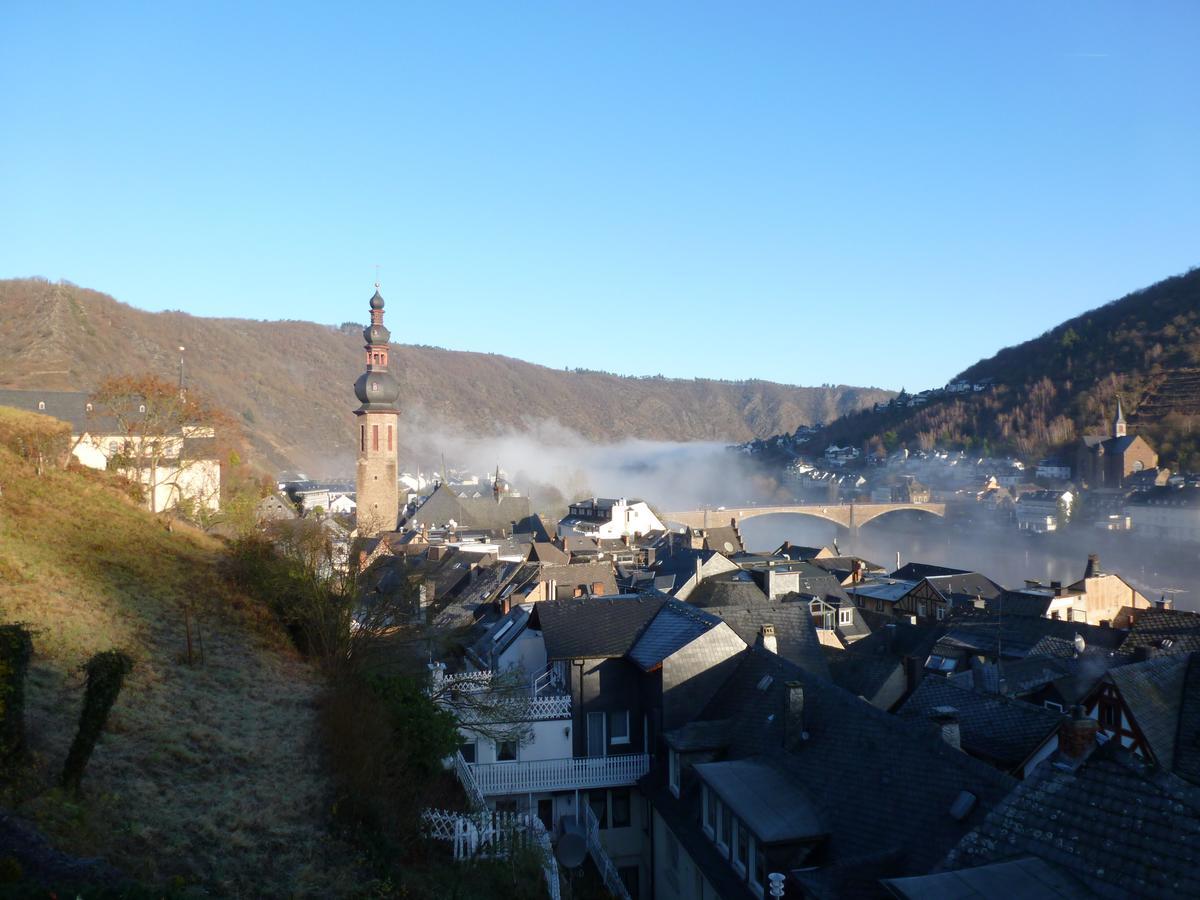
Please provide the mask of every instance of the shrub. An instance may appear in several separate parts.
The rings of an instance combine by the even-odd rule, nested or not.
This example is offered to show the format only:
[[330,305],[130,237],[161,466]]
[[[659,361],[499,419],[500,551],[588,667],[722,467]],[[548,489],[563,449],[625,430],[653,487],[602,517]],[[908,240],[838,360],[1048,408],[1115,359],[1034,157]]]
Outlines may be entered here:
[[83,773],[112,707],[121,689],[125,677],[132,669],[132,661],[129,656],[116,649],[95,654],[84,667],[87,676],[84,702],[77,733],[67,756],[61,779],[62,786],[76,793],[80,791]]

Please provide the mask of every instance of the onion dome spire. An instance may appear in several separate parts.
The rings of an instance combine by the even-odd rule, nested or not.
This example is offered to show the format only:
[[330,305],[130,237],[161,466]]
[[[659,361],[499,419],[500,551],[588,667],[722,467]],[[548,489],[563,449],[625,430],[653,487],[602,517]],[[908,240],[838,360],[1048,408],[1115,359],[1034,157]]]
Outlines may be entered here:
[[370,324],[363,330],[366,358],[366,370],[355,383],[355,393],[362,405],[357,412],[386,411],[395,411],[400,391],[400,386],[394,375],[388,370],[390,333],[383,323],[385,301],[379,291],[379,282],[375,283],[376,290],[369,302],[370,314]]

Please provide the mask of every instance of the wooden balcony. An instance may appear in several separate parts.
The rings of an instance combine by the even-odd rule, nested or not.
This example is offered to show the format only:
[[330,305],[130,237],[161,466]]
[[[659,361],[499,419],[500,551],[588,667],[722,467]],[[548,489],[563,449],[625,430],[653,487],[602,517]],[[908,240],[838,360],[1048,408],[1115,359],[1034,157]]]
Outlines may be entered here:
[[615,756],[504,762],[470,765],[471,773],[483,794],[489,796],[625,786],[632,785],[649,771],[650,757],[646,754],[624,754]]

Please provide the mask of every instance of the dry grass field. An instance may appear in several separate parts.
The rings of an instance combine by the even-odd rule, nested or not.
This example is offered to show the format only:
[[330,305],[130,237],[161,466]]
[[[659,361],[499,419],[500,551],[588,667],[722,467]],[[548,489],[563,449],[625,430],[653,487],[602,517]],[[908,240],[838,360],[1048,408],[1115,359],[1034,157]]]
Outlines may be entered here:
[[[352,854],[325,830],[330,817],[329,785],[320,765],[316,716],[319,682],[271,620],[233,592],[216,573],[222,545],[204,534],[177,527],[170,533],[159,520],[137,508],[102,474],[54,469],[37,478],[32,467],[5,447],[5,432],[22,414],[0,408],[0,622],[26,622],[34,631],[35,655],[28,686],[28,724],[32,761],[10,800],[18,814],[37,823],[63,851],[102,858],[144,882],[194,885],[210,895],[228,897],[342,896],[354,890]],[[93,652],[114,648],[125,650],[136,661],[85,775],[81,801],[54,787],[76,725],[82,698],[80,666]],[[185,609],[200,627],[192,652],[198,657],[202,640],[204,662],[187,663]]]

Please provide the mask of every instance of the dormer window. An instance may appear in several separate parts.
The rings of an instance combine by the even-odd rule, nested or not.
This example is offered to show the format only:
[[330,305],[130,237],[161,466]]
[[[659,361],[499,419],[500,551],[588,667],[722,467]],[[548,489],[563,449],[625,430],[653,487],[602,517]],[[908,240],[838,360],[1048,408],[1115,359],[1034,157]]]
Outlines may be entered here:
[[853,613],[852,609],[846,608],[840,608],[838,615],[838,620],[839,626],[849,626],[853,625]]
[[89,402],[89,403],[86,404],[85,409],[88,413],[93,411],[93,404]]
[[144,404],[140,404],[142,405],[139,405],[139,413],[145,414],[146,410],[146,406]]
[[46,405],[44,401],[39,401],[38,404],[38,409],[41,410],[45,410]]

